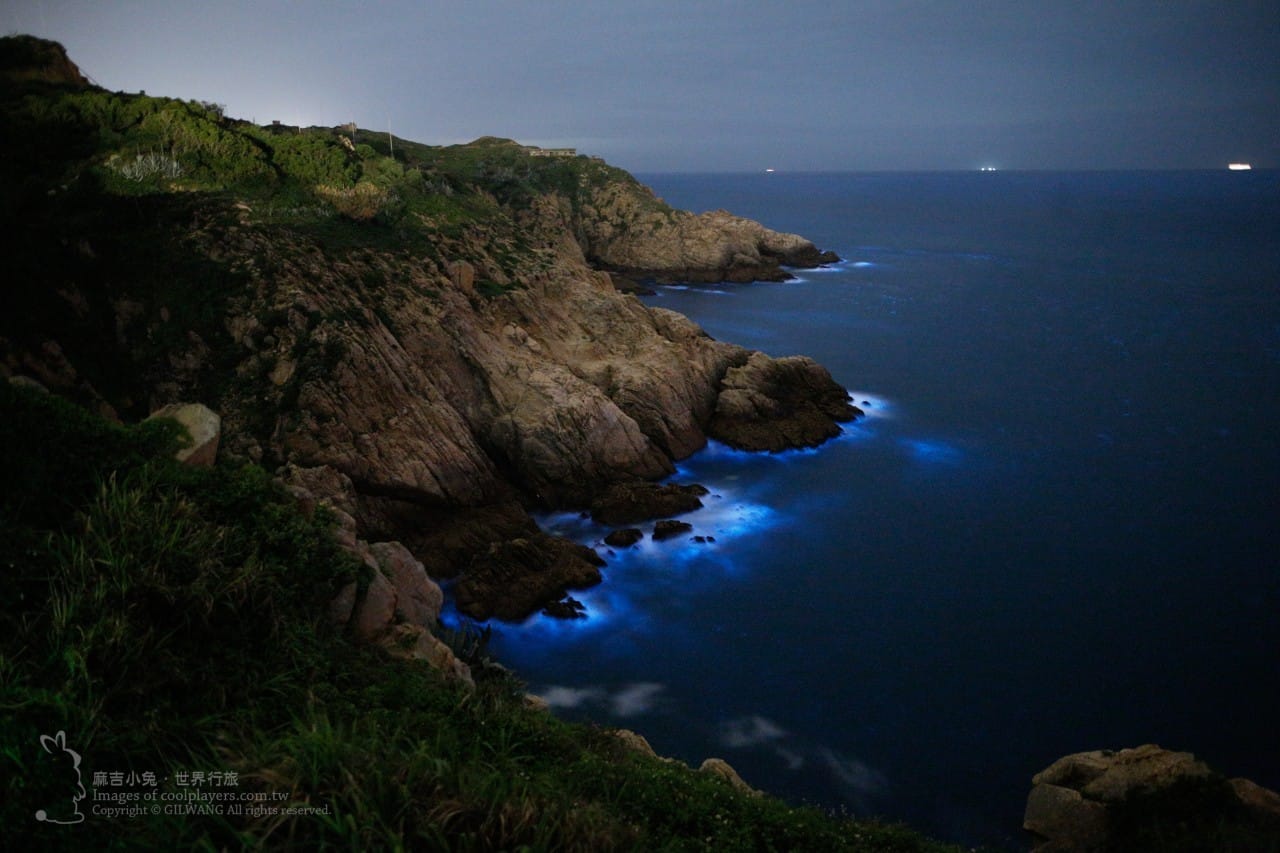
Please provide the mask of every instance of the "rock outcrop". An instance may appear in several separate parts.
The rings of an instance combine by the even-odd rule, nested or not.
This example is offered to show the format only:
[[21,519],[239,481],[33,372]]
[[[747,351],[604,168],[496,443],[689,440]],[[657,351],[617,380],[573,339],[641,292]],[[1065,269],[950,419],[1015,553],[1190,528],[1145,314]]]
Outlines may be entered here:
[[1096,851],[1155,850],[1177,845],[1177,849],[1212,849],[1225,844],[1235,849],[1250,849],[1260,839],[1270,838],[1273,845],[1280,844],[1280,796],[1245,779],[1227,780],[1189,753],[1169,751],[1150,744],[1117,751],[1104,750],[1076,753],[1058,760],[1033,778],[1024,818],[1024,828],[1036,836],[1038,853],[1092,853]]
[[671,209],[636,182],[616,181],[594,190],[584,206],[577,228],[589,261],[629,278],[654,278],[660,281],[722,282],[783,281],[792,277],[782,267],[814,267],[841,260],[833,253],[819,251],[813,243],[798,235],[776,232],[756,222],[719,210],[696,215]]
[[656,541],[662,541],[692,532],[693,528],[690,523],[677,520],[661,520],[656,523],[651,537]]
[[605,544],[613,547],[626,548],[631,547],[643,539],[643,531],[638,528],[625,528],[612,531],[604,537]]
[[864,413],[851,404],[846,390],[835,382],[826,369],[808,357],[773,358],[754,352],[743,365],[729,369],[723,379],[714,414],[708,426],[708,434],[736,448],[755,451],[778,451],[790,448],[815,446],[841,433],[838,422],[852,420]]
[[560,598],[569,590],[586,588],[601,583],[602,577],[599,570],[605,563],[592,549],[542,532],[528,538],[515,539],[492,544],[471,562],[466,572],[453,587],[459,611],[479,620],[494,618],[506,621],[519,621]]
[[699,484],[657,484],[644,482],[612,484],[591,504],[591,517],[599,523],[613,526],[630,524],[653,519],[671,517],[695,510],[703,506],[701,498],[708,494],[708,490]]
[[702,772],[724,780],[733,788],[741,792],[754,796],[762,796],[762,792],[749,786],[731,765],[722,759],[713,757],[705,759],[698,769]]
[[[443,590],[427,573],[424,566],[399,542],[368,542],[358,537],[355,520],[345,508],[353,507],[353,489],[350,480],[331,469],[290,467],[284,471],[280,482],[292,493],[302,509],[310,514],[323,505],[336,519],[336,543],[364,565],[371,575],[363,589],[354,581],[339,591],[328,607],[331,623],[346,628],[357,641],[381,646],[394,656],[419,660],[467,684],[474,684],[470,669],[435,632],[443,604]],[[333,497],[320,497],[312,489],[331,491]]]

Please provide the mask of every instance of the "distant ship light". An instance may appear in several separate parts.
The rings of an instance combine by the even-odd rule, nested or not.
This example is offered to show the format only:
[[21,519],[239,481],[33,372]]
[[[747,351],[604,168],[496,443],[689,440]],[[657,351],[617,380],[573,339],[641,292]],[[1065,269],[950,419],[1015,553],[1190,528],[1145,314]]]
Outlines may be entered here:
[[1251,170],[1251,165],[1247,163],[1230,163],[1227,169],[1234,171],[1240,171]]

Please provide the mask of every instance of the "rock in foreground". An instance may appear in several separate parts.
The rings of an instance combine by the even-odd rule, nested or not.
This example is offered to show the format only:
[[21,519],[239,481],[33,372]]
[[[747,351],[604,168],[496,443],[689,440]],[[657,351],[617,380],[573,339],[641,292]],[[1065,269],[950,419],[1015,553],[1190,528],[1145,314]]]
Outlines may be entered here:
[[1060,759],[1034,777],[1024,816],[1024,827],[1039,840],[1035,848],[1040,853],[1094,853],[1100,851],[1255,849],[1280,848],[1280,796],[1244,779],[1227,780],[1188,752],[1173,752],[1150,744],[1120,751],[1103,750],[1078,753]]

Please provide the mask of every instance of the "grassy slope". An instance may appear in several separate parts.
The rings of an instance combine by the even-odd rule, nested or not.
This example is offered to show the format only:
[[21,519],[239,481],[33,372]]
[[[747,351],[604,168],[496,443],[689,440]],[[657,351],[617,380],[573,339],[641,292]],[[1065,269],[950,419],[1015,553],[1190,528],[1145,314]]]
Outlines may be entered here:
[[[11,586],[0,615],[1,822],[10,838],[47,848],[295,847],[505,849],[947,850],[904,829],[848,822],[736,792],[719,779],[633,753],[601,729],[567,724],[523,706],[521,685],[503,670],[484,669],[474,692],[447,681],[423,665],[393,660],[377,650],[356,647],[321,619],[329,596],[359,571],[331,544],[322,518],[303,518],[260,469],[198,471],[180,468],[160,455],[175,439],[161,424],[115,427],[55,397],[0,384],[0,563]],[[182,792],[177,773],[195,771],[238,772],[238,791],[280,791],[288,804],[324,807],[328,813],[295,816],[195,815],[95,816],[102,792]],[[58,731],[83,758],[86,823],[70,827],[41,824],[32,817],[38,809],[67,811],[73,785],[68,770],[40,749],[39,736]],[[95,772],[155,773],[158,785],[94,785]]]

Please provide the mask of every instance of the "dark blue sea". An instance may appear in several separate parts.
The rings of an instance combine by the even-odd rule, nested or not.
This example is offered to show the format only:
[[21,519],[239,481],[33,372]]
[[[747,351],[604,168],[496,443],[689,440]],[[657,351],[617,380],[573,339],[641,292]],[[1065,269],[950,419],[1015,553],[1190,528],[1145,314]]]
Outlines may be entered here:
[[[675,540],[608,555],[605,584],[582,595],[591,617],[575,624],[544,619],[496,629],[495,651],[566,716],[639,730],[658,751],[697,764],[706,756],[723,756],[750,783],[787,798],[907,822],[946,840],[1022,847],[1021,815],[1032,774],[1067,752],[1153,743],[1195,753],[1225,773],[1280,785],[1280,184],[1280,172],[643,175],[669,204],[696,211],[724,208],[836,250],[846,261],[782,284],[664,287],[646,303],[684,312],[715,337],[780,355],[811,354],[851,391],[868,415],[817,451],[748,455],[715,445],[683,463],[679,478],[711,487],[706,509],[686,517],[711,543]],[[603,533],[565,514],[544,519],[548,526],[595,543]]]

